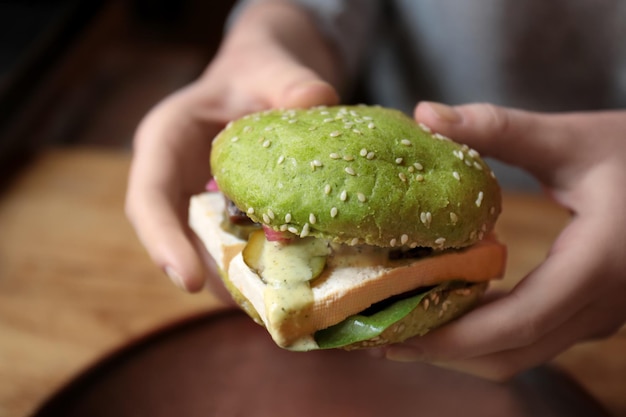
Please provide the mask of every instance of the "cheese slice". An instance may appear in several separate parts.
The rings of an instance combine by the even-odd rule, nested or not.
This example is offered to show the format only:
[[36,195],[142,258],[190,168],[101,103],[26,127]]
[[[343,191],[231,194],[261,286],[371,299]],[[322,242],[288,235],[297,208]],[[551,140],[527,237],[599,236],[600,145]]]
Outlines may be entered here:
[[224,231],[220,226],[223,219],[224,205],[223,197],[217,193],[206,193],[192,198],[190,217],[191,226],[205,244],[209,252],[223,267],[232,283],[251,303],[277,344],[282,347],[299,350],[302,345],[306,346],[314,332],[338,323],[350,316],[361,312],[377,302],[421,287],[436,285],[444,281],[457,280],[472,282],[484,282],[504,276],[507,249],[492,236],[470,247],[456,251],[447,251],[423,258],[381,262],[374,249],[365,252],[364,256],[356,256],[347,249],[350,262],[346,262],[342,252],[329,257],[324,272],[311,283],[312,301],[296,314],[279,316],[268,313],[264,294],[266,285],[256,273],[247,266],[241,253],[246,242]]

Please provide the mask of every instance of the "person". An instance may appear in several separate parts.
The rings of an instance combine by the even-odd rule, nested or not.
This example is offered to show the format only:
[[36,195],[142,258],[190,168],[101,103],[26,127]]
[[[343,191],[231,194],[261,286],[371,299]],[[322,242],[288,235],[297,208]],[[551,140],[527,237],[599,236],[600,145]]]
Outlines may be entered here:
[[[378,103],[405,109],[410,101],[415,120],[465,143],[497,161],[532,175],[557,202],[572,212],[571,220],[555,241],[548,256],[509,293],[491,295],[488,302],[462,318],[427,335],[386,349],[387,358],[402,361],[426,361],[499,381],[549,360],[577,342],[613,335],[626,321],[626,138],[626,63],[615,34],[623,33],[626,9],[620,0],[601,2],[488,1],[490,7],[476,8],[474,1],[392,1],[256,0],[237,7],[216,57],[198,79],[160,102],[144,118],[137,129],[125,211],[148,253],[179,287],[191,292],[202,290],[211,274],[209,262],[203,258],[185,220],[189,196],[202,191],[210,176],[209,157],[212,137],[229,121],[259,109],[337,104],[357,95],[359,81],[378,79],[368,91]],[[377,22],[389,15],[393,3],[396,19],[386,26]],[[604,50],[585,36],[606,39]],[[532,35],[530,22],[542,30],[543,35]],[[390,76],[394,63],[406,66]],[[377,63],[383,67],[362,74]],[[410,38],[420,45],[410,50]]]

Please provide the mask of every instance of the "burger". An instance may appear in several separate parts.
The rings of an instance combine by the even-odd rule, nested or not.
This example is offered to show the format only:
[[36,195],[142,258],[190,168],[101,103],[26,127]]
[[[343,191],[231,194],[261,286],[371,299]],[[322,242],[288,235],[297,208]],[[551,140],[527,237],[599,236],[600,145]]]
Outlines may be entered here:
[[210,163],[213,177],[205,192],[191,197],[189,223],[219,267],[221,278],[236,302],[258,323],[264,326],[279,347],[299,351],[334,348],[355,349],[396,343],[425,333],[455,319],[476,305],[491,280],[503,276],[507,251],[492,232],[501,209],[501,191],[494,174],[476,151],[434,132],[399,111],[377,106],[338,106],[303,109],[272,110],[248,115],[227,125],[214,139]]

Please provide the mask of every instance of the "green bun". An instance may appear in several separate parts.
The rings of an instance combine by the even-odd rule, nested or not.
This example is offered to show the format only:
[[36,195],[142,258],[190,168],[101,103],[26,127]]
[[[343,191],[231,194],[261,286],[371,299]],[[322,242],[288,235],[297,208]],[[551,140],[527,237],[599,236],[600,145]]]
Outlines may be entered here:
[[431,131],[399,111],[375,106],[338,106],[293,110],[271,110],[246,116],[230,123],[214,140],[211,158],[212,171],[221,191],[252,219],[276,230],[288,231],[301,236],[308,235],[348,244],[367,244],[385,247],[393,246],[450,248],[467,246],[481,239],[492,229],[501,210],[500,188],[492,172],[476,151]]

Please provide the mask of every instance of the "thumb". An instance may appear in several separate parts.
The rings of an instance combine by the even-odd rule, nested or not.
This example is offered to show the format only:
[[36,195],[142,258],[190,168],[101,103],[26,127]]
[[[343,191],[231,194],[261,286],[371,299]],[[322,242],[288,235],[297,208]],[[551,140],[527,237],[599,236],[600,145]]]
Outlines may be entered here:
[[469,146],[483,154],[524,169],[535,175],[544,182],[550,182],[550,176],[569,160],[572,151],[571,140],[573,136],[571,129],[564,119],[555,116],[502,107],[483,103],[451,106],[430,102],[422,102],[415,108],[415,119],[437,132]]
[[272,56],[265,58],[272,60],[272,64],[262,68],[251,81],[254,84],[250,86],[261,99],[266,102],[269,107],[280,108],[309,107],[319,105],[333,105],[339,103],[339,96],[334,86],[319,76],[317,72],[305,66],[293,57],[284,55],[281,53],[276,56]]

